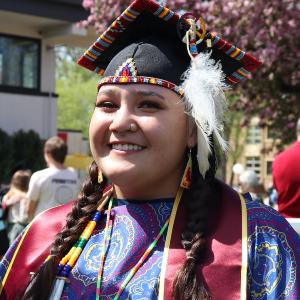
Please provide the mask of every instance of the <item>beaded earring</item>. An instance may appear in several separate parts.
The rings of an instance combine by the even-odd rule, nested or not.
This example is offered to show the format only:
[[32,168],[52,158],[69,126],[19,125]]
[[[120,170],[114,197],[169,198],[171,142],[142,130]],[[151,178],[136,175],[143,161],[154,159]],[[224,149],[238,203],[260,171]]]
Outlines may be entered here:
[[192,167],[192,162],[191,149],[189,149],[188,158],[187,164],[184,172],[183,175],[180,185],[182,188],[189,189],[191,185],[191,181]]
[[98,174],[98,182],[100,185],[103,181],[103,176],[101,171],[99,169]]

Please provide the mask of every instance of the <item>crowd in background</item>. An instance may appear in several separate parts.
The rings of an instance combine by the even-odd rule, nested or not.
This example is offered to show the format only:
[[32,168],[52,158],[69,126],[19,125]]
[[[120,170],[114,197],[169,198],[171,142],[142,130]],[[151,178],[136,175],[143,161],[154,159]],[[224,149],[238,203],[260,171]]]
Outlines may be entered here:
[[67,154],[67,145],[60,137],[52,137],[46,141],[44,148],[44,156],[47,166],[45,169],[33,173],[29,170],[18,170],[13,174],[9,185],[2,184],[0,188],[0,256],[3,256],[8,248],[33,218],[41,212],[49,208],[74,200],[77,196],[79,189],[79,183],[76,171],[71,168],[64,167],[64,161]]

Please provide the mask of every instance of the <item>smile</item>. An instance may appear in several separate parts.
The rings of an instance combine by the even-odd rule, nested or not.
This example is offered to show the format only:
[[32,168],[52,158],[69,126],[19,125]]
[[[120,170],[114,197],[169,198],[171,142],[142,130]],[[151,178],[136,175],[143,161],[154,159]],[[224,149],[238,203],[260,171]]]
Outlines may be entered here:
[[132,144],[113,144],[111,145],[112,149],[122,151],[139,151],[144,149],[144,147],[138,145]]

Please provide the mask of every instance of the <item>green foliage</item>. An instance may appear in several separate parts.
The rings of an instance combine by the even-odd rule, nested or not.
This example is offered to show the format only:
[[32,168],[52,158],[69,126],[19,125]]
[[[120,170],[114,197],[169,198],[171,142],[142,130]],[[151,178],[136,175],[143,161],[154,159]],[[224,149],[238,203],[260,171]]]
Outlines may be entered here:
[[43,155],[43,143],[39,136],[35,131],[31,130],[27,132],[21,130],[17,132],[12,136],[12,153],[13,159],[17,164],[15,168],[19,166],[23,169],[31,169],[33,172],[40,169],[45,166]]
[[73,129],[82,131],[84,137],[88,137],[88,129],[90,120],[94,107],[97,91],[97,84],[99,77],[92,72],[90,72],[78,66],[76,63],[77,58],[83,53],[83,50],[77,48],[73,49],[64,47],[57,50],[56,55],[57,68],[56,77],[56,90],[59,96],[58,101],[58,128],[63,129]]
[[32,130],[25,132],[21,129],[12,135],[8,135],[7,133],[0,129],[0,142],[1,146],[0,151],[1,158],[0,163],[0,182],[9,183],[11,177],[15,171],[22,169],[29,169],[34,172],[45,167],[45,164],[43,156],[43,142],[40,138],[38,134]]

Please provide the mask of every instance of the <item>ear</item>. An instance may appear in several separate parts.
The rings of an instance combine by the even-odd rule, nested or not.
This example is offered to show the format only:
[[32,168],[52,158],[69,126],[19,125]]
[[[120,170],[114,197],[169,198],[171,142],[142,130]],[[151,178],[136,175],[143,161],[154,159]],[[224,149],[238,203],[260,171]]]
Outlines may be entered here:
[[197,143],[197,127],[194,121],[190,116],[188,119],[188,125],[187,142],[187,147],[189,148],[193,148]]

